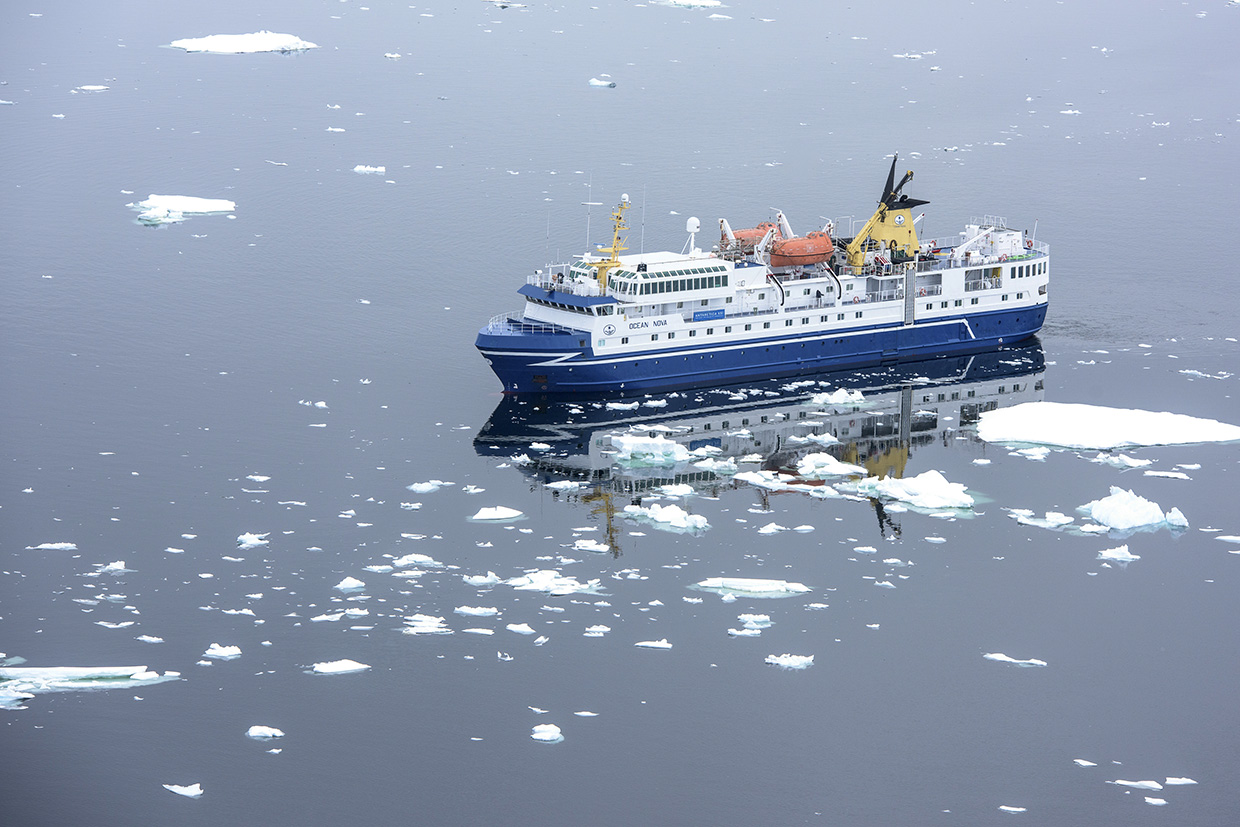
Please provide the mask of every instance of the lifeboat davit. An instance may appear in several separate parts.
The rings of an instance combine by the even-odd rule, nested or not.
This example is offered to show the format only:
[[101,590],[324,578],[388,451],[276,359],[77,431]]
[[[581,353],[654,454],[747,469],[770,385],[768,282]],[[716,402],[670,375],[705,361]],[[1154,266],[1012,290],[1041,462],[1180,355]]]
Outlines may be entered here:
[[826,261],[832,254],[834,249],[829,234],[822,232],[812,232],[805,236],[787,239],[777,238],[772,244],[770,254],[770,266],[775,267],[784,267],[808,265]]
[[737,230],[733,231],[735,242],[730,241],[725,233],[721,235],[721,249],[737,249],[744,253],[752,253],[756,245],[766,234],[769,230],[774,229],[776,234],[776,238],[780,238],[780,229],[772,222],[763,222],[756,227]]

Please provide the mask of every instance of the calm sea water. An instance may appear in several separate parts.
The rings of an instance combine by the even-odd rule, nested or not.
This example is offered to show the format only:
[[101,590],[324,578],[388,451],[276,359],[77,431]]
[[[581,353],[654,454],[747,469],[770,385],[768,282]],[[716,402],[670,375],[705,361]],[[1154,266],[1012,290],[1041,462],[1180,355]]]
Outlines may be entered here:
[[[1214,536],[1238,534],[1235,444],[1132,451],[1192,479],[1157,478],[1086,461],[1094,452],[1056,452],[1037,462],[976,440],[950,395],[974,391],[997,404],[1037,399],[1163,410],[1240,423],[1238,300],[1226,261],[1236,235],[1237,9],[1227,5],[906,3],[831,8],[816,2],[739,2],[707,11],[611,1],[501,9],[485,2],[329,2],[135,8],[72,2],[0,11],[0,141],[3,209],[0,650],[33,666],[144,665],[185,679],[136,689],[39,695],[4,716],[0,803],[5,824],[427,823],[976,824],[1012,817],[1039,824],[1235,823],[1238,556]],[[587,448],[616,424],[747,420],[768,465],[794,454],[779,423],[807,392],[760,384],[746,402],[692,394],[631,413],[584,407],[578,413],[508,404],[471,340],[489,316],[515,307],[522,274],[585,246],[587,201],[635,201],[631,247],[681,249],[686,216],[744,226],[782,208],[798,231],[873,207],[892,151],[917,173],[907,192],[930,201],[922,234],[955,233],[970,214],[1000,213],[1054,247],[1051,315],[1036,347],[932,376],[933,401],[907,372],[821,379],[871,388],[879,423],[851,442],[854,455],[911,476],[934,468],[979,497],[969,519],[699,482],[681,505],[711,523],[699,534],[672,534],[607,513],[649,498],[665,472],[617,469]],[[1189,530],[1094,538],[1017,525],[1007,509],[1073,512],[1117,484],[1186,514]],[[174,39],[264,29],[292,33],[321,47],[303,54],[203,55],[164,48]],[[143,228],[126,205],[154,193],[233,199],[236,214]],[[461,575],[515,576],[535,568],[601,581],[601,594],[562,596],[465,585]],[[809,584],[806,597],[728,602],[686,587],[716,576],[775,577]],[[364,569],[413,552],[443,563],[412,579]],[[347,657],[372,666],[360,675],[309,676],[309,665]],[[412,613],[443,617],[452,635],[400,635]],[[728,636],[743,612],[768,613],[774,624],[755,639]],[[503,505],[525,513],[510,525],[469,522],[479,507]],[[1149,792],[1106,783],[1184,776],[1200,783]],[[936,410],[904,452],[898,414]],[[1101,565],[1097,552],[1124,543],[1142,559],[1125,567]],[[804,672],[764,666],[766,655],[814,654]],[[197,665],[210,643],[240,646],[240,659]],[[554,446],[523,468],[506,460],[536,440]],[[988,651],[1048,662],[1028,670],[983,660]],[[282,728],[286,738],[261,744],[243,736],[254,723]],[[543,486],[567,475],[596,483],[571,494]],[[530,740],[542,722],[562,727],[563,744]],[[197,782],[207,791],[191,801],[160,786]],[[332,587],[347,575],[367,582],[352,599]],[[268,533],[268,546],[237,550],[245,532]],[[613,545],[613,555],[572,549],[581,538]],[[456,615],[458,606],[497,607],[498,618]],[[601,242],[604,210],[593,209],[590,235]],[[428,494],[405,488],[432,479],[450,483]],[[767,523],[815,530],[759,535]],[[117,559],[132,572],[90,576]],[[368,615],[311,622],[349,607]],[[72,541],[75,552],[27,548]],[[633,647],[663,638],[672,650]]]

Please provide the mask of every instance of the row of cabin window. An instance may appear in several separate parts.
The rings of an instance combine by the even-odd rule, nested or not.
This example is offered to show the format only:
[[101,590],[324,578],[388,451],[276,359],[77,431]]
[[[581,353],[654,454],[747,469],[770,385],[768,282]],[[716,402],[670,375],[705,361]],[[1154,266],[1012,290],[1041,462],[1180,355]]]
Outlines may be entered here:
[[634,282],[630,281],[620,282],[619,292],[632,295],[648,295],[689,290],[696,290],[714,288],[726,286],[726,274],[671,280]]
[[1012,267],[1012,278],[1018,278],[1029,277],[1035,275],[1045,274],[1046,262],[1040,262],[1038,263]]
[[[836,315],[836,321],[843,321],[848,314],[840,313]],[[820,324],[829,321],[829,315],[821,315],[819,319]],[[698,331],[691,328],[688,332],[688,337],[696,337]],[[810,317],[803,317],[801,321],[802,326],[810,324]],[[654,333],[650,337],[650,341],[658,341],[661,334]],[[714,334],[714,328],[705,328],[705,334],[709,336]],[[752,322],[743,326],[744,331],[752,331]],[[794,319],[788,319],[784,321],[787,327],[793,326]],[[732,332],[732,326],[725,326],[723,332],[727,334]],[[863,318],[863,311],[856,311],[855,318],[859,319]],[[770,329],[771,322],[763,322],[762,329]],[[629,344],[629,337],[621,337],[621,344]],[[677,338],[674,331],[667,334],[669,340]]]
[[[970,305],[976,305],[980,302],[978,297],[970,298]],[[954,307],[962,307],[962,300],[958,299],[952,303]],[[946,300],[940,303],[940,309],[947,309],[949,304]],[[1022,300],[1024,295],[1022,291],[1015,294],[1016,300]],[[934,309],[933,303],[927,303],[924,308],[929,311]],[[1009,295],[1007,294],[1001,294],[1001,301],[1009,301]]]

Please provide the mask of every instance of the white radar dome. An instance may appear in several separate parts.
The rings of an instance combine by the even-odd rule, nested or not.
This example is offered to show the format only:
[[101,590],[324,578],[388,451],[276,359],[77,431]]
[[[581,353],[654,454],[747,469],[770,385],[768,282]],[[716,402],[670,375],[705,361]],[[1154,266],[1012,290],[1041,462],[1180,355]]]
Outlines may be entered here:
[[689,217],[686,222],[686,232],[691,233],[695,233],[699,231],[701,226],[698,217]]

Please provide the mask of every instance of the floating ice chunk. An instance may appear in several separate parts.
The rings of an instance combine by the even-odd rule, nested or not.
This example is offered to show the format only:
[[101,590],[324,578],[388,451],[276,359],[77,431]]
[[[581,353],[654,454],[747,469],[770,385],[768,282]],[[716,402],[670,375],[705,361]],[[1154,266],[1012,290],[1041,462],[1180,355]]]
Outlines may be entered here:
[[802,477],[814,479],[821,479],[832,476],[844,476],[853,475],[864,476],[868,473],[865,468],[857,465],[841,462],[829,454],[825,453],[811,453],[801,459],[797,467],[798,474]]
[[863,392],[855,390],[851,391],[844,388],[840,388],[834,391],[813,395],[810,400],[810,404],[818,406],[827,405],[842,405],[853,406],[862,403],[864,399]]
[[576,716],[581,717],[597,717],[598,713],[582,710],[584,711],[579,711],[572,713]]
[[626,434],[615,434],[610,437],[611,446],[617,451],[615,460],[628,466],[666,466],[688,461],[690,457],[688,449],[683,445],[658,435],[650,436]]
[[1044,461],[1050,452],[1050,448],[1043,446],[1037,446],[1014,450],[1010,454],[1014,456],[1019,456],[1036,461]]
[[482,607],[460,606],[455,608],[454,612],[461,615],[482,617],[491,616],[495,616],[499,614],[499,609],[495,607]]
[[494,522],[515,520],[525,515],[519,510],[502,506],[497,506],[493,507],[483,507],[469,519],[476,521],[489,521]]
[[1083,759],[1077,758],[1079,759],[1074,759],[1074,763],[1081,767],[1093,767],[1098,765],[1094,762]]
[[781,655],[768,655],[765,659],[766,664],[773,665],[788,669],[805,669],[812,665],[814,661],[814,655],[797,655],[785,653]]
[[364,671],[370,669],[370,665],[365,664],[349,659],[344,659],[335,661],[314,663],[312,668],[313,673],[326,675],[331,674],[344,674]]
[[1168,786],[1187,785],[1195,785],[1199,782],[1191,778],[1185,777],[1166,777],[1164,784]]
[[[592,77],[588,80],[588,85],[592,87],[609,88],[615,88],[617,83]],[[635,408],[637,403],[634,403]]]
[[1145,470],[1143,475],[1150,477],[1173,479],[1189,481],[1192,478],[1187,474],[1181,471],[1167,471]]
[[432,634],[451,634],[452,630],[447,627],[443,617],[433,616],[418,613],[405,617],[405,628],[401,630],[405,634],[415,635]]
[[646,521],[657,527],[662,529],[692,532],[706,530],[709,526],[706,516],[690,514],[676,504],[661,505],[656,502],[647,507],[636,505],[625,506],[623,514],[628,517]]
[[548,743],[557,743],[562,742],[564,738],[560,729],[557,725],[551,724],[540,724],[533,726],[531,734],[531,738],[537,741]]
[[442,567],[443,564],[427,555],[419,553],[411,553],[392,560],[392,565],[398,568],[402,568],[416,565],[428,567]]
[[247,533],[238,536],[237,540],[239,549],[250,549],[265,545],[269,542],[266,538],[269,536],[270,532],[261,534]]
[[886,580],[883,581],[876,581],[875,586],[888,589],[896,589],[896,585]]
[[344,615],[343,611],[338,612],[330,613],[324,613],[310,618],[310,622],[338,622]]
[[572,547],[574,551],[585,551],[599,553],[608,553],[611,546],[589,538],[583,538],[575,541]]
[[1001,662],[1023,667],[1044,667],[1048,665],[1047,662],[1036,659],[1028,659],[1022,660],[1013,658],[1003,653],[987,653],[982,656],[989,660]]
[[736,460],[733,458],[718,459],[709,457],[700,461],[693,463],[694,467],[723,475],[731,474],[735,474],[737,470]]
[[527,623],[513,623],[506,625],[507,630],[518,634],[527,635],[535,634],[535,630]]
[[770,616],[766,614],[743,613],[738,615],[738,618],[743,624],[746,629],[762,629],[770,627],[772,623]]
[[841,484],[840,488],[868,496],[873,496],[905,502],[912,506],[925,509],[970,508],[974,503],[973,497],[966,493],[966,485],[949,482],[938,470],[930,470],[913,477],[905,479],[869,477],[856,483]]
[[284,737],[285,733],[279,729],[262,725],[252,725],[246,732],[246,736],[253,739],[270,739]]
[[163,643],[165,639],[155,636],[149,635],[145,635],[136,636],[135,640],[146,643],[153,644]]
[[319,48],[316,44],[301,40],[296,36],[263,30],[255,33],[235,35],[224,34],[175,40],[169,46],[189,52],[202,52],[222,54],[242,54],[272,52],[290,52]]
[[494,635],[494,630],[485,628],[468,628],[460,630],[464,633],[484,635]]
[[1122,447],[1184,444],[1240,440],[1240,427],[1212,420],[1171,413],[1054,402],[1031,402],[984,412],[978,424],[978,436],[988,442],[1033,443],[1072,448],[1114,449]]
[[365,588],[365,582],[351,576],[347,576],[332,588],[342,591],[357,591]]
[[565,491],[574,490],[581,487],[582,483],[572,480],[561,480],[556,482],[547,483],[545,487],[552,490]]
[[1146,796],[1144,798],[1144,802],[1149,805],[1156,806],[1165,806],[1167,802],[1166,800],[1162,798]]
[[26,550],[77,550],[77,546],[75,543],[63,542],[57,542],[55,543],[43,543],[36,546],[27,546]]
[[223,199],[212,199],[189,196],[165,195],[150,194],[145,200],[127,205],[132,209],[139,211],[138,221],[148,224],[177,223],[183,220],[185,215],[207,215],[229,213],[235,211],[235,202]]
[[419,483],[413,483],[405,488],[416,493],[431,493],[438,490],[443,487],[454,483],[438,480],[428,480],[430,481]]
[[353,169],[354,172],[360,174],[386,174],[386,166],[372,166],[358,164]]
[[154,684],[179,679],[181,673],[169,671],[162,674],[147,670],[145,666],[89,667],[36,667],[10,666],[0,668],[0,708],[9,709],[23,708],[19,703],[40,693],[100,689],[123,689]]
[[204,792],[200,782],[186,786],[171,784],[163,784],[162,786],[169,791],[179,795],[191,798],[199,798]]
[[601,583],[601,579],[593,579],[583,583],[570,576],[563,575],[553,570],[537,570],[502,582],[521,590],[541,591],[553,595],[564,595],[576,593],[598,593]]
[[1164,514],[1158,504],[1137,495],[1132,491],[1112,485],[1109,496],[1083,505],[1080,510],[1096,522],[1113,530],[1122,531],[1146,527],[1156,528],[1165,524],[1172,527],[1187,527],[1187,521],[1176,507]]
[[610,627],[600,624],[588,627],[583,633],[583,636],[592,637],[601,637],[611,631]]
[[1116,548],[1099,551],[1097,559],[1114,562],[1125,563],[1132,562],[1140,559],[1140,556],[1131,554],[1126,544]]
[[682,483],[676,484],[667,484],[659,486],[659,489],[663,495],[670,497],[685,497],[691,495],[694,489],[690,485]]
[[1109,783],[1116,785],[1145,790],[1158,791],[1163,789],[1163,785],[1158,782],[1152,780],[1132,781],[1122,779],[1118,779]]
[[634,410],[638,408],[640,403],[635,401],[630,403],[612,402],[606,403],[605,408],[608,410]]
[[797,479],[791,475],[765,470],[738,472],[734,478],[738,481],[747,483],[756,487],[771,490],[783,490],[789,488],[789,484]]
[[477,587],[483,587],[497,585],[503,581],[493,572],[489,571],[484,575],[466,575],[462,577],[466,584]]
[[780,597],[809,592],[810,588],[803,584],[781,580],[749,578],[721,577],[713,577],[699,582],[690,587],[704,591],[709,591],[722,595],[741,595],[749,597]]
[[1001,805],[997,808],[1003,812],[1014,814],[1027,812],[1027,808],[1007,805]]
[[672,644],[666,639],[662,639],[658,640],[642,641],[634,643],[635,647],[654,649],[672,649]]
[[757,628],[749,628],[735,629],[729,628],[727,631],[730,636],[737,637],[756,637],[761,635],[761,629]]
[[105,91],[111,88],[105,85],[89,84],[76,87],[76,91],[93,92]]
[[111,621],[96,621],[95,624],[110,629],[115,629],[126,628],[130,626],[135,625],[135,621],[109,622]]
[[774,522],[771,522],[757,530],[759,534],[768,535],[774,534],[788,530],[787,528]]
[[232,645],[222,646],[217,643],[212,643],[203,654],[204,657],[225,660],[230,660],[241,656],[242,652],[238,646]]

